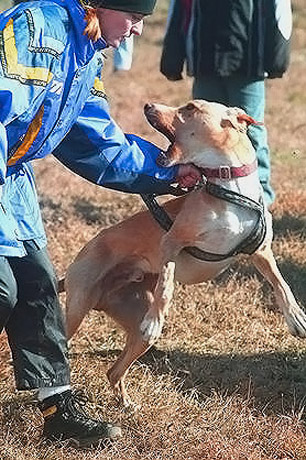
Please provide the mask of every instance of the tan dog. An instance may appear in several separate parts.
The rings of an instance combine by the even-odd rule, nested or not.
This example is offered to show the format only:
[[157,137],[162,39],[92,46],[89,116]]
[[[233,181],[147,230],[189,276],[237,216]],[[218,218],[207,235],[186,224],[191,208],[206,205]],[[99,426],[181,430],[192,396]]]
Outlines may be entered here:
[[[252,233],[258,221],[258,214],[252,209],[246,208],[212,195],[204,185],[184,196],[166,202],[165,208],[174,221],[168,233],[161,229],[149,212],[141,212],[118,224],[102,231],[83,248],[68,270],[65,282],[67,297],[66,313],[68,336],[72,336],[90,309],[103,310],[125,329],[127,336],[125,348],[108,373],[109,380],[116,393],[128,404],[128,399],[124,385],[124,379],[131,364],[158,339],[172,298],[175,278],[183,283],[194,284],[211,279],[229,266],[233,259],[229,254]],[[159,158],[164,165],[192,163],[202,169],[211,183],[259,202],[262,193],[256,168],[255,153],[246,132],[248,123],[254,121],[238,108],[228,108],[220,104],[197,100],[176,109],[159,105],[147,105],[144,112],[153,126],[167,136],[172,143],[168,151]],[[306,337],[306,316],[298,305],[289,287],[278,270],[271,248],[272,234],[272,221],[270,213],[265,209],[267,229],[264,241],[251,257],[252,262],[273,287],[277,303],[292,334],[301,337]],[[190,245],[212,253],[225,255],[225,259],[218,261],[202,261],[195,258],[183,249]]]

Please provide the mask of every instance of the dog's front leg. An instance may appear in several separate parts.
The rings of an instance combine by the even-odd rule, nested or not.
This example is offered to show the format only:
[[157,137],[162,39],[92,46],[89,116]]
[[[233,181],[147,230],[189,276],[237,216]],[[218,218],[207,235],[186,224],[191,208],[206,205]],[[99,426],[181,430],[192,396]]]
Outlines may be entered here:
[[158,255],[159,265],[158,272],[159,274],[153,296],[153,301],[141,323],[140,328],[143,339],[151,344],[155,342],[159,337],[161,333],[165,317],[167,314],[173,294],[174,287],[175,265],[174,260],[180,249],[180,246],[175,238],[171,237],[171,231],[162,238],[159,250],[159,257]]
[[267,246],[255,253],[252,257],[253,262],[255,266],[272,286],[273,288],[277,303],[283,314],[289,330],[292,335],[302,338],[306,338],[306,315],[297,303],[295,298],[289,286],[285,281],[280,272],[277,266],[270,244],[267,244]]
[[172,299],[174,287],[174,282],[175,262],[169,261],[162,266],[158,280],[154,292],[154,300],[152,305],[144,317],[140,326],[143,339],[151,344],[155,342],[160,337],[165,317],[168,311],[170,303]]

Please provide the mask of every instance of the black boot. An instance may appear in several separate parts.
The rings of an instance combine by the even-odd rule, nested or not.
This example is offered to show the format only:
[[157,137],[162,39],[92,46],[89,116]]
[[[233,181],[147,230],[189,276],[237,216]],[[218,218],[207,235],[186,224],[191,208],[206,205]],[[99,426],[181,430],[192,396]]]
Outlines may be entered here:
[[112,440],[117,439],[122,436],[120,427],[112,425],[106,422],[96,420],[89,417],[82,408],[86,403],[86,399],[77,392],[73,392],[70,390],[63,392],[47,398],[40,403],[39,407],[43,414],[45,422],[43,432],[43,437],[56,441],[72,440],[74,445],[78,447],[85,447],[95,445],[102,441]]

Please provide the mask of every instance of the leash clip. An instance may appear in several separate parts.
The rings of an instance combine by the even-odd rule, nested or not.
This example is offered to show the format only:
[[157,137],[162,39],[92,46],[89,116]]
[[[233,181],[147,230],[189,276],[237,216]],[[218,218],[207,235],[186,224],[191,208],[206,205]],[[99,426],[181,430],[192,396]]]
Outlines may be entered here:
[[208,180],[207,182],[207,177],[203,174],[201,174],[201,179],[193,188],[194,191],[200,190],[206,187]]

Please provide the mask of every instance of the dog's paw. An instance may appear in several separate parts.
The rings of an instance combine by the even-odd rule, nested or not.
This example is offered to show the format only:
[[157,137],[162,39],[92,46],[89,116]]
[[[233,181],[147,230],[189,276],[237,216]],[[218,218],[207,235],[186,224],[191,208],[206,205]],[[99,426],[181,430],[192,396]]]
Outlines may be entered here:
[[162,330],[163,324],[164,322],[162,317],[154,315],[150,312],[147,312],[140,325],[140,329],[142,336],[143,340],[151,344],[152,344],[160,337]]
[[284,314],[287,325],[290,332],[293,335],[300,338],[306,338],[306,315],[302,309],[296,305],[295,304],[293,309],[292,307],[286,315],[286,313]]

